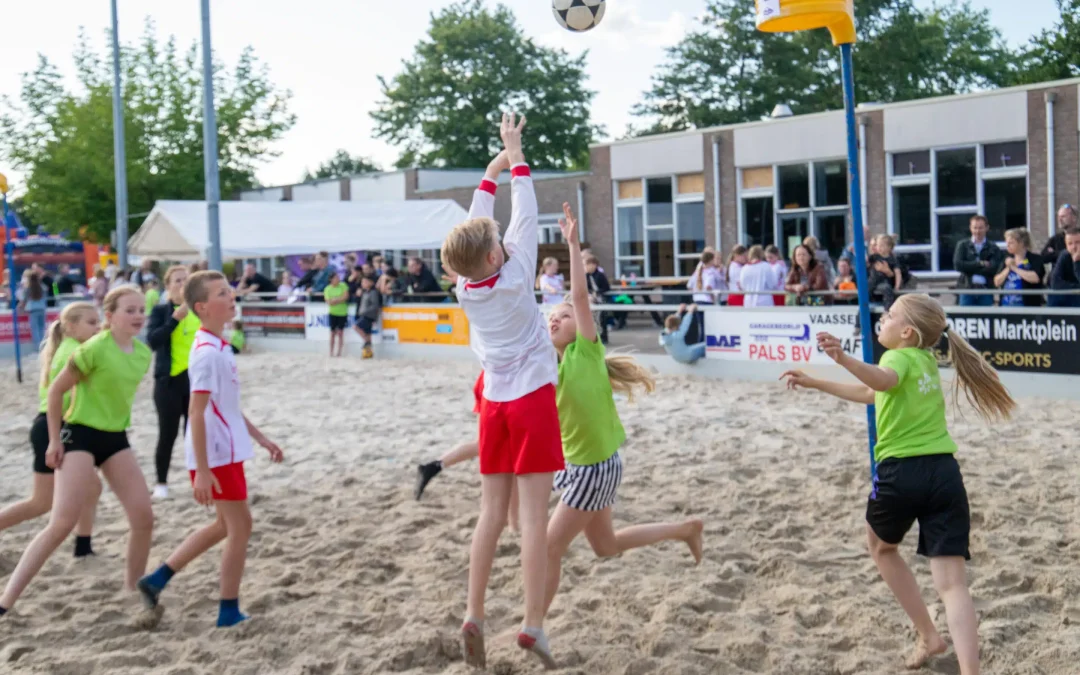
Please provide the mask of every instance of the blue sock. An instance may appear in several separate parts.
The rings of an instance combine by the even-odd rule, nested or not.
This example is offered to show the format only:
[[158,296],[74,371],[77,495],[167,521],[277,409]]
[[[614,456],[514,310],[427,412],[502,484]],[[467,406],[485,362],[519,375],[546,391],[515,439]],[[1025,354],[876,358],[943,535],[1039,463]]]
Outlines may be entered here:
[[176,573],[166,564],[162,564],[159,568],[145,578],[149,584],[159,591],[164,589],[169,581],[170,581]]
[[217,627],[231,627],[249,618],[239,611],[239,599],[221,599],[220,603]]

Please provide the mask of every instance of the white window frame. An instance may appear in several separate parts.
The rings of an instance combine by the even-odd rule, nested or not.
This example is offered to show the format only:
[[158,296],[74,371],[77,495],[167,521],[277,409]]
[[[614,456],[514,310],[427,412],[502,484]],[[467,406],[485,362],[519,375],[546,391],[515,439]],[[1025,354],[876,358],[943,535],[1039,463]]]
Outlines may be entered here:
[[[679,279],[686,278],[679,272],[681,260],[698,260],[702,252],[688,253],[679,253],[680,234],[679,213],[678,205],[688,203],[705,203],[705,192],[685,193],[678,193],[678,174],[661,174],[641,177],[642,197],[622,200],[618,198],[618,188],[620,181],[612,180],[613,218],[613,233],[615,260],[615,277],[622,278],[624,263],[640,263],[642,268],[642,278],[659,279]],[[642,213],[643,255],[620,255],[619,218],[619,208],[640,208]],[[650,225],[647,205],[648,191],[648,180],[670,179],[673,197],[672,205],[672,223]],[[672,235],[674,262],[674,275],[653,277],[649,275],[651,262],[649,233],[668,229]],[[705,222],[705,234],[709,225]]]
[[[564,243],[560,226],[558,220],[564,216],[558,213],[549,213],[538,215],[538,242],[541,244],[555,244]],[[580,231],[579,233],[579,244],[580,242]]]
[[[929,253],[931,261],[931,271],[911,271],[914,277],[930,280],[951,280],[959,277],[959,272],[940,269],[940,240],[939,217],[947,215],[985,214],[985,181],[1024,178],[1026,187],[1026,211],[1025,226],[1030,230],[1031,217],[1030,200],[1030,143],[1026,137],[994,140],[990,142],[942,146],[886,153],[886,201],[887,233],[895,236],[897,232],[894,209],[894,187],[930,186],[931,230],[929,244],[907,245],[897,245],[896,254],[911,253]],[[942,152],[974,149],[976,157],[976,204],[946,207],[938,207],[937,176],[937,153]],[[985,169],[984,165],[986,145],[1023,141],[1027,147],[1025,165]],[[911,152],[930,152],[930,168],[928,174],[894,176],[894,155]],[[1005,241],[997,241],[997,245],[1004,249]]]
[[[848,218],[845,228],[845,233],[850,222],[850,185],[848,185],[848,204],[842,205],[818,206],[815,181],[816,165],[821,164],[843,162],[846,170],[847,158],[842,156],[834,156],[803,162],[789,162],[772,165],[773,184],[771,188],[743,189],[743,167],[736,170],[737,188],[737,204],[739,228],[738,240],[741,245],[748,245],[744,200],[756,198],[772,198],[774,211],[773,230],[774,243],[779,249],[782,238],[781,217],[791,215],[806,215],[808,222],[808,232],[820,241],[821,237],[818,227],[818,216],[838,215],[843,214]],[[782,167],[804,165],[808,167],[809,206],[793,209],[781,209],[779,190],[779,169]]]

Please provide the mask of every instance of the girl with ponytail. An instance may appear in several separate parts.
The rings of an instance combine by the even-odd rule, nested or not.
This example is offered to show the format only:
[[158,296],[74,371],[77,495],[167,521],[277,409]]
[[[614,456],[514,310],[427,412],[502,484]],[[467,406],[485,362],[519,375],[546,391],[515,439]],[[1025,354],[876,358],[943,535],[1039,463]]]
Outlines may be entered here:
[[934,584],[945,606],[947,621],[962,675],[979,673],[979,651],[976,615],[967,585],[965,563],[969,558],[970,515],[965,487],[955,455],[957,448],[947,429],[945,398],[933,349],[945,333],[956,377],[952,399],[955,405],[961,393],[987,423],[1008,418],[1016,404],[986,360],[960,335],[949,329],[943,308],[927,295],[902,295],[882,317],[878,340],[888,350],[877,365],[868,364],[846,354],[839,339],[824,333],[817,335],[818,347],[861,382],[855,385],[814,379],[799,370],[784,373],[789,389],[800,387],[821,391],[845,400],[876,406],[878,439],[875,448],[876,470],[866,512],[868,547],[880,573],[914,624],[919,640],[906,665],[915,670],[948,647],[932,621],[913,574],[897,548],[916,519],[920,522],[918,554],[929,558]]
[[[54,490],[54,471],[45,463],[49,439],[46,417],[48,389],[52,381],[66,366],[74,350],[98,332],[99,319],[96,307],[92,303],[78,302],[65,306],[59,317],[47,330],[39,358],[41,364],[39,386],[39,411],[31,426],[29,440],[34,453],[32,490],[29,498],[0,510],[0,531],[48,513],[52,506]],[[98,480],[90,503],[83,509],[75,528],[76,535],[75,556],[80,557],[92,554],[91,537],[97,500],[102,490]],[[63,395],[63,406],[66,411],[70,404],[70,392]]]

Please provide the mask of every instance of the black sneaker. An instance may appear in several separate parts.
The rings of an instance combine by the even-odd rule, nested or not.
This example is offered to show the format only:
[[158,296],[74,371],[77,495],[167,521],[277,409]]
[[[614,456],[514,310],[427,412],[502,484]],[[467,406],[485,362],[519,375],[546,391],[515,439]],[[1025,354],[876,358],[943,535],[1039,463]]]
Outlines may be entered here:
[[415,499],[419,501],[428,483],[442,471],[442,467],[441,462],[437,461],[426,464],[422,464],[417,467],[417,480],[414,492]]

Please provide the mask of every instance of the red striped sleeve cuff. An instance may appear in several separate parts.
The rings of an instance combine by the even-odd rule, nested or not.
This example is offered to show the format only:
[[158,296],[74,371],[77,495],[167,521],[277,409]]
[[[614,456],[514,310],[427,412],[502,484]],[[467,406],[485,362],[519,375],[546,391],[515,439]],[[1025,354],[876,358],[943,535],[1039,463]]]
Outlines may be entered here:
[[208,394],[213,393],[209,390],[194,390],[190,393],[195,394]]
[[493,181],[487,178],[483,178],[478,188],[479,190],[487,192],[495,196],[497,188],[497,184]]
[[529,166],[526,164],[518,164],[511,167],[511,174],[512,178],[521,177],[531,177],[531,172]]

